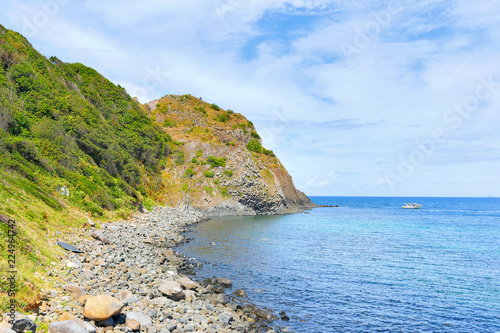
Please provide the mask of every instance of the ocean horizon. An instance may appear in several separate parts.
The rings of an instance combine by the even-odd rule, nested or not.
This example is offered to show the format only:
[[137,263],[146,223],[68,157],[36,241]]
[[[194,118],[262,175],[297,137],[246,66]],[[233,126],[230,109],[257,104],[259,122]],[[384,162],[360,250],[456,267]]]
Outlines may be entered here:
[[[251,301],[274,312],[285,311],[291,321],[276,321],[271,324],[278,330],[287,329],[294,332],[498,332],[500,328],[500,229],[500,198],[438,197],[339,197],[311,196],[311,200],[319,205],[340,205],[334,208],[318,208],[296,215],[215,218],[196,226],[187,236],[193,239],[177,249],[187,256],[197,258],[203,265],[196,273],[197,279],[222,276],[233,280],[233,289],[244,288]],[[402,204],[415,201],[423,205],[421,209],[401,209]]]

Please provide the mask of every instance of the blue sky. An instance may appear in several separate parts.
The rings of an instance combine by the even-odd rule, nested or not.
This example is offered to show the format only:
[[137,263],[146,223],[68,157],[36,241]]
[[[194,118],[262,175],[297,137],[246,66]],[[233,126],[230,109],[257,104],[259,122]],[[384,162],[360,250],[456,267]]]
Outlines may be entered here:
[[144,102],[169,94],[190,94],[241,113],[254,122],[267,148],[273,149],[292,175],[298,188],[310,195],[471,196],[500,196],[500,3],[486,0],[408,1],[389,2],[377,1],[254,0],[187,0],[183,1],[75,0],[13,1],[2,1],[0,23],[23,34],[45,56],[56,56],[65,62],[80,62],[94,68]]

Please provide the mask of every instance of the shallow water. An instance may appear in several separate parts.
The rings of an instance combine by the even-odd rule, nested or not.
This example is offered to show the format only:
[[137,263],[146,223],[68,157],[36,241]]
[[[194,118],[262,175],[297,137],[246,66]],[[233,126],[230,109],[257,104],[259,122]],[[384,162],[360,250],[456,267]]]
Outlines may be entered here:
[[402,209],[400,205],[413,200],[402,198],[359,197],[312,197],[317,204],[339,204],[340,208],[317,208],[306,214],[264,217],[238,217],[214,219],[195,227],[195,231],[187,235],[195,239],[179,248],[182,253],[199,259],[204,265],[197,273],[197,278],[221,276],[231,279],[235,288],[244,288],[254,303],[273,309],[275,313],[284,310],[292,319],[288,322],[279,321],[275,324],[298,332],[500,332],[500,198],[417,198],[424,206],[419,210]]

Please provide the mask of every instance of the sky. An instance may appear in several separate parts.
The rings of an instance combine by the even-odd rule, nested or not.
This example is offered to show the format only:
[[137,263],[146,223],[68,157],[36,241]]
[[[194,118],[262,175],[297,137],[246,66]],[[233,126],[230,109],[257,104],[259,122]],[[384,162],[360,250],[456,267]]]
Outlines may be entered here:
[[266,148],[274,150],[293,178],[297,187],[309,195],[354,196],[500,196],[500,2],[488,0],[424,0],[387,2],[378,0],[211,0],[145,0],[141,1],[121,0],[2,0],[0,24],[21,33],[46,57],[55,56],[66,62],[79,62],[94,68],[113,82],[126,88],[129,94],[145,102],[170,94],[189,94],[242,114],[254,123]]

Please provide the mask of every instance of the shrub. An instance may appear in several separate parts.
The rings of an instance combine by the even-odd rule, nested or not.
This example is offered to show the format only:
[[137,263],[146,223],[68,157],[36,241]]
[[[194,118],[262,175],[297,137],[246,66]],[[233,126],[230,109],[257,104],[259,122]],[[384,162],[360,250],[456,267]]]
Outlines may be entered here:
[[215,184],[219,184],[220,182],[220,180],[219,179],[215,179],[214,182]]
[[213,194],[213,189],[210,187],[209,186],[205,186],[204,188],[206,192],[212,196]]
[[229,177],[232,177],[233,173],[233,170],[225,170],[224,172],[224,176],[225,175]]
[[204,113],[202,114],[207,114],[206,110],[202,107],[194,107],[194,109],[198,111]]
[[196,152],[196,157],[201,157],[203,154],[203,150],[202,149],[198,149]]
[[184,174],[184,178],[191,178],[195,175],[195,171],[193,170],[192,166],[186,170]]
[[208,178],[213,178],[214,176],[214,172],[212,171],[205,171],[203,172],[203,176],[204,176]]
[[226,113],[222,114],[217,115],[216,119],[221,122],[227,122],[230,118],[230,114]]
[[229,109],[226,111],[230,114],[234,114],[234,111],[230,109]]
[[175,153],[174,151],[174,161],[176,165],[183,165],[184,163],[184,152],[180,151],[176,151]]
[[262,147],[260,143],[257,139],[253,139],[247,144],[247,148],[248,150],[256,152],[261,153],[263,148]]
[[268,150],[264,148],[263,149],[263,153],[266,155],[273,157],[275,157],[275,155],[273,151],[272,150]]
[[253,131],[251,133],[251,137],[257,139],[261,139],[260,135],[257,133]]
[[208,164],[210,164],[211,168],[220,167],[225,167],[227,158],[225,157],[221,158],[217,158],[213,156],[208,156],[207,159]]
[[213,104],[212,103],[211,108],[217,111],[220,111],[221,110],[219,106],[215,104]]
[[229,196],[228,189],[227,187],[223,187],[221,190],[221,193],[223,197],[227,197]]
[[194,156],[191,160],[191,163],[196,164],[197,162],[196,156],[195,158]]

